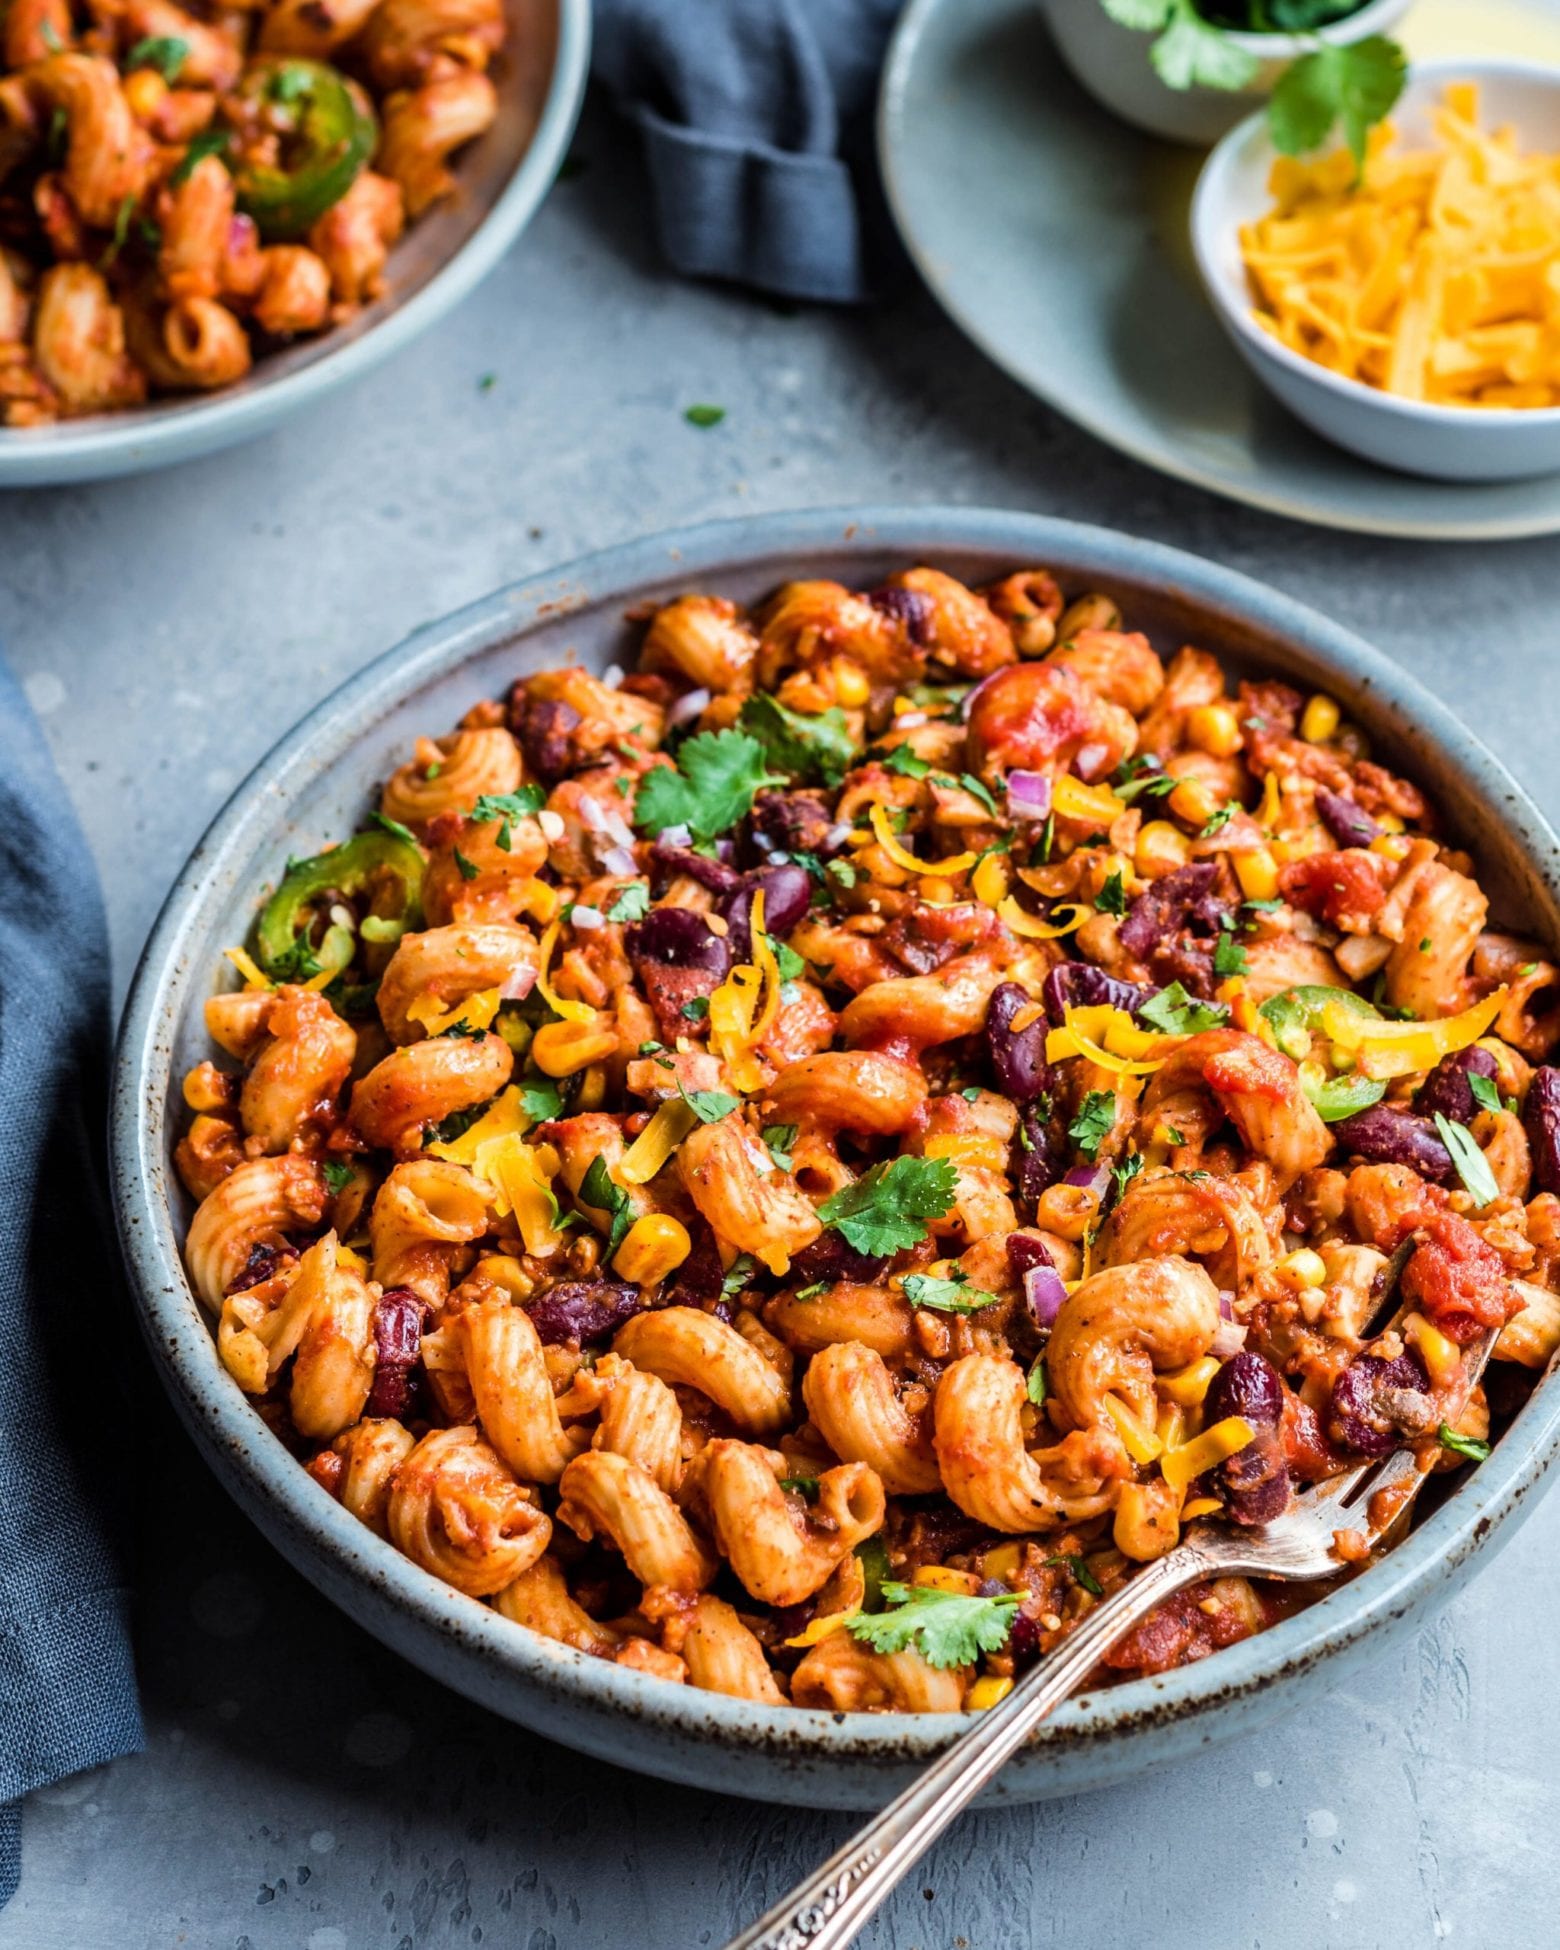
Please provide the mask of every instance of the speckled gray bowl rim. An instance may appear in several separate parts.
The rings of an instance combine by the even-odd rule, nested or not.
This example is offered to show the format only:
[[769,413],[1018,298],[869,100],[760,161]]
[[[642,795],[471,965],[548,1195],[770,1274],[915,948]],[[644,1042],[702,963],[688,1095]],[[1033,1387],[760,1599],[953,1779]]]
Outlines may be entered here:
[[[1389,709],[1446,753],[1518,841],[1531,886],[1560,898],[1555,834],[1516,782],[1419,683],[1349,631],[1249,578],[1176,549],[1075,523],[1001,511],[909,507],[786,512],[696,527],[608,549],[554,573],[527,578],[422,629],[339,687],[272,750],[220,812],[176,882],[150,936],[124,1014],[112,1079],[111,1174],[117,1221],[144,1331],[163,1382],[207,1453],[245,1478],[273,1526],[332,1563],[329,1579],[304,1569],[348,1610],[343,1590],[360,1591],[371,1630],[386,1598],[428,1642],[443,1640],[517,1689],[569,1696],[582,1707],[619,1712],[638,1728],[772,1762],[867,1766],[930,1759],[959,1731],[959,1715],[855,1714],[765,1706],[654,1680],[530,1633],[424,1572],[360,1524],[298,1466],[222,1368],[181,1266],[171,1208],[152,1195],[166,1167],[172,1039],[182,1015],[210,985],[210,910],[223,898],[224,866],[253,857],[292,791],[317,768],[334,763],[388,710],[496,643],[522,640],[527,627],[592,604],[630,610],[638,593],[673,576],[718,590],[723,570],[773,563],[776,583],[827,553],[928,560],[970,549],[1048,565],[1088,586],[1149,581],[1198,606],[1216,633],[1257,630],[1286,638],[1365,722]],[[1496,1538],[1508,1539],[1535,1500],[1531,1494],[1560,1447],[1560,1384],[1538,1387],[1488,1459],[1387,1558],[1316,1604],[1197,1665],[1075,1698],[1049,1721],[1003,1777],[1013,1799],[1057,1793],[1056,1766],[1133,1735],[1145,1765],[1171,1741],[1181,1749],[1223,1737],[1244,1707],[1254,1722],[1283,1709],[1257,1696],[1362,1642],[1366,1635],[1452,1591]],[[772,1791],[762,1766],[732,1789],[761,1797]],[[656,1765],[629,1745],[613,1759],[654,1773]],[[1024,1781],[1029,1760],[1044,1763],[1044,1780]]]
[[557,48],[541,114],[524,153],[487,215],[435,274],[370,328],[304,366],[236,392],[164,401],[144,407],[36,429],[0,430],[0,489],[74,483],[140,472],[207,455],[266,432],[329,393],[369,372],[436,323],[486,277],[535,215],[557,177],[582,106],[588,77],[591,36],[591,0],[558,0]]

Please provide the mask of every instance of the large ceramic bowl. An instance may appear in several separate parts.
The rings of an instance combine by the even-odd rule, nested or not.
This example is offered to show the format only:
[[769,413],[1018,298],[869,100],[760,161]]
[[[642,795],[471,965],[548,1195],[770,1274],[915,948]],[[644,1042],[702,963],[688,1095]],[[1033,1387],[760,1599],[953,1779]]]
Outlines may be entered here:
[[[925,560],[975,581],[1022,563],[1049,565],[1072,590],[1109,589],[1165,650],[1190,638],[1243,665],[1328,691],[1441,802],[1449,827],[1474,847],[1498,912],[1560,941],[1560,875],[1554,835],[1514,782],[1445,709],[1373,649],[1309,609],[1205,560],[1105,531],[1005,512],[916,510],[781,514],[710,526],[628,545],[510,587],[413,636],[322,703],[257,769],[213,825],[178,881],[153,932],[126,1011],[114,1078],[112,1161],[118,1219],[147,1339],[166,1386],[204,1455],[244,1510],[303,1573],[374,1634],[450,1686],[510,1719],[593,1755],[670,1779],[768,1800],[840,1807],[879,1805],[960,1730],[957,1716],[853,1715],[771,1708],[660,1682],[531,1634],[419,1569],[349,1516],[281,1447],[223,1369],[179,1261],[189,1206],[170,1165],[185,1067],[207,1054],[200,1004],[221,981],[221,949],[246,937],[259,890],[285,862],[351,830],[417,733],[448,724],[521,673],[575,655],[599,668],[631,656],[630,613],[694,587],[749,601],[789,577],[818,574],[869,587],[893,566]],[[1000,1777],[995,1796],[1026,1801],[1107,1784],[1267,1721],[1336,1682],[1365,1649],[1444,1601],[1516,1529],[1560,1443],[1560,1383],[1542,1384],[1487,1460],[1381,1564],[1270,1631],[1187,1669],[1078,1698],[1062,1709]]]
[[391,254],[386,295],[360,311],[348,324],[259,359],[243,381],[211,394],[160,399],[146,406],[25,429],[0,429],[0,488],[42,486],[123,476],[216,452],[259,435],[378,365],[440,319],[488,274],[532,218],[557,176],[579,113],[588,74],[591,0],[506,0],[509,40],[493,71],[500,103],[493,127],[454,160],[459,189],[409,230]]

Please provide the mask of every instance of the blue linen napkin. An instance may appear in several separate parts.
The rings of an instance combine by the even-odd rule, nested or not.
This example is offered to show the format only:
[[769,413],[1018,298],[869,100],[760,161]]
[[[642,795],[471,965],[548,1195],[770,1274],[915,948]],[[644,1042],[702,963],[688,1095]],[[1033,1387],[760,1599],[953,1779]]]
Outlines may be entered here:
[[665,258],[682,273],[731,279],[792,298],[860,303],[873,283],[861,188],[871,178],[870,121],[877,71],[900,0],[595,0],[594,73],[643,131],[657,231]]
[[130,1474],[117,1398],[123,1366],[119,1327],[106,1318],[119,1286],[118,1258],[102,1191],[101,1150],[110,1029],[107,934],[93,863],[32,713],[4,664],[0,662],[0,1183],[0,1600],[0,1906],[14,1893],[20,1871],[21,1800],[30,1790],[141,1747],[143,1736],[129,1642],[126,1587],[103,1501]]

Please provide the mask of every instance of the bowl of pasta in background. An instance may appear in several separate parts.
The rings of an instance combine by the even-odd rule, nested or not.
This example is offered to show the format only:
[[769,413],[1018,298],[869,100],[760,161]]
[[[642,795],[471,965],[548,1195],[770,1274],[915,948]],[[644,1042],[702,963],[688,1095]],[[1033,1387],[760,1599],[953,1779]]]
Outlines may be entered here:
[[340,325],[265,353],[238,381],[211,392],[157,397],[146,404],[33,426],[0,428],[0,488],[46,486],[123,476],[206,455],[258,436],[379,364],[438,321],[489,273],[531,220],[557,177],[577,120],[587,81],[591,27],[589,0],[507,0],[508,36],[492,71],[498,108],[491,126],[452,158],[457,189],[410,225],[392,249],[385,273],[386,289]]
[[[639,541],[511,586],[415,634],[324,701],[266,758],[215,821],[176,884],[152,933],[126,1009],[113,1077],[112,1170],[117,1216],[144,1332],[164,1384],[206,1461],[265,1536],[326,1595],[419,1668],[508,1719],[613,1764],[733,1794],[815,1806],[879,1806],[960,1731],[960,1715],[834,1712],[758,1703],[665,1682],[532,1633],[424,1571],[370,1531],[299,1467],[225,1370],[183,1267],[180,1244],[192,1207],[171,1166],[185,1070],[208,1054],[201,1004],[219,986],[222,949],[246,939],[259,891],[290,855],[306,855],[353,825],[419,733],[502,691],[516,676],[574,657],[597,669],[631,662],[632,616],[693,588],[749,603],[795,576],[826,576],[865,589],[905,562],[925,562],[973,582],[1043,564],[1071,591],[1108,591],[1160,647],[1195,641],[1240,671],[1278,675],[1337,697],[1384,756],[1398,755],[1474,852],[1496,916],[1521,916],[1525,933],[1560,942],[1560,862],[1554,834],[1526,795],[1441,704],[1368,645],[1306,607],[1220,566],[1156,544],[1052,519],[1000,512],[924,509],[781,513]],[[1043,1726],[990,1790],[990,1798],[1026,1801],[1103,1786],[1273,1720],[1449,1597],[1520,1523],[1560,1445],[1560,1383],[1544,1378],[1484,1462],[1384,1558],[1316,1603],[1197,1664],[1078,1696]]]

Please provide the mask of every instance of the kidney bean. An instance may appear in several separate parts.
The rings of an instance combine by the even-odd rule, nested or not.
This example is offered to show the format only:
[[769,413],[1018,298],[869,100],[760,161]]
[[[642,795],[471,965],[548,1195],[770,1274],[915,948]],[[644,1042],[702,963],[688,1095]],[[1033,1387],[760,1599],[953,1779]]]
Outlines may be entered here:
[[1049,1026],[1045,1013],[1039,1010],[1022,1030],[1013,1030],[1014,1017],[1033,1006],[1028,992],[1018,983],[1004,982],[991,993],[984,1028],[988,1054],[999,1088],[1021,1106],[1041,1097],[1054,1095],[1057,1087],[1056,1073],[1043,1055]]
[[896,587],[883,587],[869,593],[867,599],[876,610],[902,626],[910,642],[921,648],[929,647],[932,641],[935,607],[931,598],[923,592]]
[[1160,991],[1155,987],[1122,980],[1093,965],[1078,961],[1064,961],[1050,970],[1043,985],[1042,996],[1050,1024],[1060,1027],[1067,1007],[1085,1007],[1106,1004],[1133,1013]]
[[675,1271],[666,1295],[666,1304],[699,1307],[706,1310],[723,1296],[724,1272],[714,1232],[704,1220],[698,1220],[689,1227],[693,1243],[688,1256]]
[[742,885],[742,876],[737,869],[691,848],[678,846],[657,838],[650,850],[655,864],[670,874],[685,874],[715,894],[730,894]]
[[526,1303],[526,1309],[543,1345],[583,1344],[604,1339],[640,1309],[640,1290],[626,1283],[602,1280],[558,1283],[541,1296]]
[[820,1282],[847,1282],[868,1285],[878,1280],[888,1262],[886,1257],[868,1255],[855,1250],[839,1233],[829,1230],[793,1256],[789,1278],[799,1287]]
[[565,702],[534,699],[526,694],[523,679],[511,689],[508,705],[509,728],[518,741],[531,771],[548,783],[555,783],[571,769],[573,762],[571,737],[582,721],[579,713]]
[[1496,1059],[1488,1050],[1472,1045],[1442,1058],[1421,1086],[1414,1099],[1416,1111],[1429,1120],[1438,1112],[1452,1122],[1470,1123],[1478,1109],[1469,1080],[1474,1074],[1494,1081],[1499,1072]]
[[800,923],[810,909],[811,879],[803,868],[789,864],[758,868],[743,877],[742,884],[719,902],[718,911],[728,923],[728,940],[736,957],[745,960],[751,955],[751,912],[754,893],[761,889],[764,896],[764,927],[772,939],[783,940]]
[[1009,1235],[1006,1241],[1006,1251],[1011,1275],[1015,1281],[1021,1282],[1023,1274],[1035,1267],[1054,1265],[1050,1252],[1041,1239],[1027,1234],[1016,1232]]
[[1453,1174],[1454,1164],[1431,1119],[1395,1106],[1380,1103],[1336,1122],[1332,1128],[1344,1155],[1358,1155],[1364,1162],[1407,1165],[1432,1182],[1446,1182]]
[[723,979],[731,966],[732,955],[728,940],[712,932],[703,916],[677,907],[663,907],[652,910],[643,920],[632,924],[625,930],[624,944],[632,959],[664,964],[668,967],[705,970]]
[[404,1417],[412,1403],[421,1364],[421,1342],[427,1304],[412,1288],[394,1286],[383,1293],[372,1316],[375,1347],[374,1377],[364,1411],[368,1417]]
[[1214,893],[1220,874],[1217,861],[1192,862],[1155,882],[1133,902],[1117,934],[1125,951],[1143,960],[1172,945],[1175,937],[1186,929],[1212,936],[1232,925],[1229,909]]
[[1523,1123],[1529,1142],[1536,1181],[1542,1190],[1560,1194],[1560,1069],[1542,1065],[1533,1072],[1523,1110]]
[[1020,1199],[1031,1212],[1042,1193],[1066,1176],[1070,1151],[1064,1120],[1040,1100],[1021,1107],[1020,1126],[1018,1191]]
[[1409,1349],[1393,1360],[1361,1354],[1335,1378],[1327,1434],[1341,1448],[1369,1456],[1383,1455],[1399,1445],[1406,1433],[1417,1433],[1416,1423],[1423,1425],[1423,1412],[1428,1412],[1428,1376],[1417,1355]]
[[1226,1459],[1212,1474],[1224,1492],[1228,1514],[1237,1523],[1249,1525],[1267,1524],[1282,1514],[1290,1501],[1291,1483],[1283,1439],[1284,1400],[1288,1392],[1276,1369],[1260,1354],[1243,1350],[1223,1365],[1209,1387],[1204,1406],[1205,1421],[1210,1424],[1230,1416],[1241,1416],[1257,1430],[1254,1440],[1245,1449]]
[[807,852],[826,859],[839,850],[839,843],[829,841],[836,824],[827,795],[814,789],[766,789],[756,794],[751,815],[751,830],[767,839],[775,849],[791,853]]
[[1344,795],[1319,787],[1314,796],[1317,814],[1341,848],[1367,848],[1381,833],[1378,823],[1352,799]]
[[1015,1672],[1022,1672],[1035,1663],[1040,1655],[1040,1627],[1036,1616],[1020,1607],[1013,1614],[1006,1650],[1013,1660]]
[[299,1259],[298,1253],[291,1247],[257,1243],[251,1246],[244,1266],[226,1290],[229,1295],[251,1289],[274,1277],[281,1269]]

